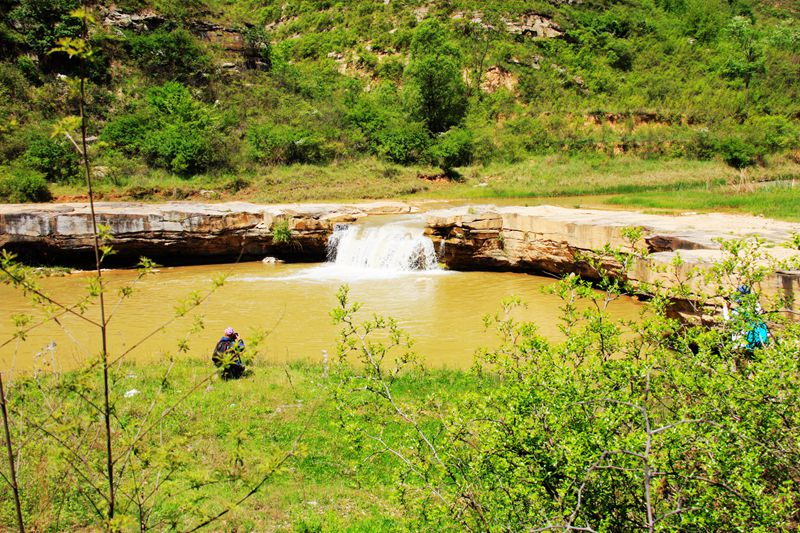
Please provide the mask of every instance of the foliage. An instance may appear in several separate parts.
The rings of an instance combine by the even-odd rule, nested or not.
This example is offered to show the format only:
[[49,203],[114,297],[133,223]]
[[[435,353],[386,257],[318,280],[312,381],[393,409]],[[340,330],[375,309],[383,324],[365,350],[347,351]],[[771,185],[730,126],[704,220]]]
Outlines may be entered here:
[[721,73],[727,77],[740,80],[744,83],[745,88],[749,88],[754,75],[765,73],[765,54],[762,43],[750,20],[746,17],[738,16],[732,19],[725,29],[726,33],[731,40],[732,48],[722,67]]
[[[315,4],[293,0],[265,7],[248,1],[192,0],[129,0],[116,6],[124,14],[151,9],[154,17],[115,27],[97,5],[89,11],[98,22],[86,35],[93,54],[84,58],[90,79],[88,112],[95,121],[95,130],[136,127],[141,138],[150,120],[143,97],[153,82],[179,81],[194,88],[192,97],[212,107],[226,136],[213,139],[218,156],[180,171],[185,175],[212,170],[221,159],[235,172],[247,172],[282,159],[288,164],[325,163],[374,156],[403,165],[440,162],[438,136],[455,127],[472,135],[472,161],[513,165],[539,155],[562,154],[591,158],[597,153],[612,157],[624,153],[664,161],[675,158],[710,160],[725,155],[727,139],[737,138],[755,147],[754,162],[762,166],[770,153],[789,153],[799,148],[800,76],[796,60],[799,26],[785,4],[689,0],[627,3],[538,3],[534,11],[563,35],[538,38],[518,31],[533,11],[509,1],[478,5],[464,0],[417,9],[404,3],[380,4],[359,0],[344,4]],[[72,109],[76,90],[59,75],[76,75],[79,61],[53,49],[59,39],[76,39],[81,27],[69,14],[76,1],[5,0],[0,19],[8,38],[0,37],[7,66],[0,67],[1,93],[10,97],[0,103],[0,120],[14,120],[26,131]],[[283,146],[304,138],[313,146],[297,157],[255,153],[249,131],[273,124]],[[124,143],[138,174],[157,176],[160,168],[178,168],[161,155]],[[0,136],[0,152],[9,163],[19,154],[21,133]],[[209,27],[232,30],[209,33]]]
[[152,3],[157,10],[171,19],[183,22],[205,14],[207,3],[203,0],[153,0]]
[[27,149],[21,158],[23,164],[34,170],[42,173],[48,181],[55,182],[73,181],[79,174],[79,158],[73,147],[65,140],[40,136],[30,141]]
[[272,230],[273,238],[273,243],[287,243],[291,242],[291,238],[292,236],[288,220],[280,220],[275,222]]
[[59,38],[68,37],[75,37],[79,35],[80,24],[69,14],[80,5],[77,0],[22,0],[11,10],[10,17],[12,22],[20,27],[26,43],[37,56],[44,62]]
[[[423,528],[485,530],[556,530],[701,529],[705,527],[784,529],[797,522],[800,449],[795,436],[800,416],[797,376],[796,353],[800,329],[776,315],[786,302],[761,298],[774,336],[766,347],[744,352],[738,342],[742,321],[683,326],[669,315],[671,297],[690,298],[696,309],[734,291],[737,283],[756,288],[777,265],[764,265],[759,241],[734,241],[721,243],[728,256],[704,277],[700,271],[680,276],[680,258],[673,265],[676,282],[669,291],[656,286],[636,287],[605,270],[599,256],[583,258],[600,274],[599,291],[573,274],[550,289],[563,300],[561,327],[565,341],[551,342],[537,334],[536,324],[515,321],[512,310],[521,303],[514,297],[503,302],[503,312],[485,318],[486,326],[497,331],[501,345],[477,354],[474,368],[477,390],[456,400],[433,396],[417,402],[398,401],[400,377],[417,373],[407,338],[391,320],[376,317],[360,324],[353,319],[359,305],[351,305],[343,289],[333,318],[343,326],[339,348],[340,366],[332,393],[342,407],[342,422],[362,456],[392,458],[396,464],[399,497]],[[653,295],[637,320],[613,321],[607,310],[622,293],[643,289]],[[600,253],[616,258],[625,273],[640,257],[607,247]],[[634,251],[642,231],[628,230]]]
[[721,141],[719,145],[719,151],[725,163],[736,169],[742,169],[755,164],[758,153],[754,146],[741,138],[733,137]]
[[323,139],[308,129],[282,125],[265,124],[253,126],[249,129],[247,137],[251,152],[251,157],[257,161],[270,164],[315,163],[323,162],[329,158]]
[[256,26],[250,26],[243,31],[243,37],[247,48],[248,64],[249,68],[260,68],[264,70],[271,70],[272,66],[272,54],[269,34],[262,27]]
[[44,202],[48,201],[52,198],[47,181],[43,175],[37,171],[20,168],[16,168],[0,167],[0,201],[13,203],[34,202]]
[[[390,503],[392,475],[388,464],[377,466],[357,487],[348,473],[354,457],[336,423],[335,404],[318,401],[326,396],[320,367],[309,363],[278,364],[261,358],[255,362],[253,375],[236,382],[214,378],[164,419],[157,434],[174,447],[164,452],[156,439],[141,439],[137,452],[153,466],[135,472],[163,473],[149,484],[152,491],[160,479],[159,489],[145,503],[148,509],[147,528],[158,531],[173,527],[185,532],[209,514],[221,509],[233,497],[242,496],[291,444],[308,418],[312,419],[298,453],[274,475],[258,494],[207,529],[265,531],[280,521],[290,531],[299,531],[304,526],[366,533],[373,531],[401,532],[405,519]],[[64,470],[68,456],[51,440],[41,436],[19,447],[22,454],[19,476],[28,530],[102,528],[85,497],[73,488],[81,481]],[[207,358],[177,358],[165,382],[165,360],[150,363],[130,362],[120,367],[117,406],[124,421],[131,423],[156,402],[156,409],[175,404],[211,366]],[[7,390],[13,415],[21,405],[37,420],[45,411],[39,387],[54,383],[42,374],[38,378],[18,377]],[[465,381],[459,372],[432,372],[430,377],[404,385],[404,395],[423,396],[420,391],[433,389],[456,394]],[[0,487],[0,525],[4,530],[13,528],[13,499],[4,482]],[[77,394],[78,388],[64,398],[64,411],[81,418],[94,416]],[[136,505],[123,499],[120,514],[126,517],[127,528],[139,530]],[[18,424],[14,427],[26,435],[36,434],[31,426]],[[78,384],[84,380],[73,372],[62,381]],[[125,392],[135,389],[139,392],[126,399]],[[56,517],[52,506],[62,509]]]
[[472,153],[472,136],[469,130],[454,128],[438,136],[430,149],[430,157],[446,172],[452,171],[453,167],[467,165],[471,163]]
[[424,124],[417,122],[413,122],[404,124],[397,121],[392,121],[376,133],[374,140],[376,153],[383,156],[391,162],[402,164],[407,164],[421,160],[429,143],[429,136]]
[[347,111],[346,118],[350,125],[358,129],[365,137],[371,153],[384,157],[393,163],[408,164],[422,160],[430,141],[429,133],[424,122],[415,120],[399,106],[400,96],[394,88],[387,84],[382,84],[369,94],[360,96]]
[[147,73],[161,80],[181,81],[186,82],[198,79],[208,70],[210,65],[209,58],[193,36],[186,29],[161,29],[145,34],[128,36],[127,43],[131,58]]
[[213,109],[194,98],[186,87],[176,82],[168,82],[162,86],[150,88],[134,114],[117,116],[107,125],[102,134],[103,139],[132,153],[141,153],[154,165],[183,175],[196,173],[207,169],[218,162],[220,157],[217,148],[220,142],[219,119]]
[[428,19],[417,27],[411,45],[411,60],[406,70],[406,77],[414,91],[413,96],[413,111],[420,119],[424,120],[432,133],[441,133],[460,122],[466,110],[466,89],[460,73],[460,55],[457,48],[450,42],[448,34],[444,26],[434,19]]

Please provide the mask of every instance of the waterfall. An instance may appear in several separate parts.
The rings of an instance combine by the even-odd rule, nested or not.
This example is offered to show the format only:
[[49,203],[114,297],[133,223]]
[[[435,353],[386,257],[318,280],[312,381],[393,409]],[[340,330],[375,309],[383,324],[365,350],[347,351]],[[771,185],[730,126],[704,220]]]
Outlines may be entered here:
[[327,244],[328,261],[339,267],[375,269],[390,271],[428,271],[439,270],[435,249],[432,241],[424,235],[424,228],[406,221],[389,223],[374,227],[351,225],[337,225]]

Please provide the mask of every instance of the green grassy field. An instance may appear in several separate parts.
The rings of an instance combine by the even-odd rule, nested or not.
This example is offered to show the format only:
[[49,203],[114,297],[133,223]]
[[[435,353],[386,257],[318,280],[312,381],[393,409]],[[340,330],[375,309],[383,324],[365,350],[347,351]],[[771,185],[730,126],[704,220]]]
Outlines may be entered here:
[[606,200],[610,204],[634,208],[679,210],[690,211],[721,211],[750,214],[793,221],[800,221],[800,186],[792,182],[759,187],[752,190],[740,191],[717,187],[709,190],[701,189],[697,190],[665,191],[657,193],[650,192],[633,195],[622,195],[613,197]]
[[[214,370],[208,360],[184,360],[175,364],[165,380],[164,376],[170,363],[122,366],[113,385],[116,415],[123,426],[134,428],[148,418],[150,406],[156,401],[160,410],[177,402],[199,383],[203,383],[158,424],[158,433],[140,443],[136,456],[144,460],[131,466],[146,484],[164,480],[161,490],[147,503],[152,507],[148,525],[158,530],[175,528],[182,531],[221,511],[246,494],[288,454],[294,452],[257,492],[208,529],[218,531],[400,531],[404,520],[397,501],[390,457],[374,457],[362,463],[350,445],[347,429],[341,426],[321,366],[300,363],[287,366],[257,363],[252,374],[237,381],[205,380]],[[64,449],[40,437],[33,441],[17,434],[22,450],[19,475],[28,528],[34,531],[76,529],[93,522],[91,506],[78,490],[77,474],[64,466]],[[431,371],[426,374],[403,378],[400,399],[418,399],[434,393],[453,398],[468,387],[466,375],[456,371]],[[54,397],[42,398],[42,390],[31,380],[11,390],[8,398],[15,408],[26,403],[26,421],[16,421],[15,429],[32,427],[26,422],[44,416]],[[136,492],[130,484],[120,488],[118,520],[136,529],[136,505],[124,495]],[[91,418],[91,414],[78,396],[74,394],[55,399],[64,413]],[[15,523],[12,498],[0,502],[0,530]],[[26,461],[44,450],[49,450],[42,461]],[[70,480],[73,491],[65,491],[59,480]],[[127,439],[118,434],[117,455]],[[126,399],[124,392],[135,389],[138,393]],[[65,376],[66,383],[81,378]],[[175,467],[168,481],[163,476]],[[57,396],[59,388],[48,389]],[[70,424],[93,423],[87,420]]]
[[[96,188],[100,199],[158,201],[173,200],[216,201],[242,200],[263,203],[370,200],[375,199],[485,201],[518,199],[521,204],[546,201],[558,197],[569,197],[568,205],[659,210],[727,211],[796,220],[800,217],[800,190],[794,184],[800,177],[800,164],[789,158],[775,157],[763,166],[748,170],[746,186],[740,185],[740,174],[719,161],[656,160],[634,157],[538,156],[516,164],[494,164],[459,168],[456,179],[444,178],[436,168],[421,166],[403,167],[371,158],[326,165],[300,165],[278,166],[237,175],[224,173],[204,175],[186,179],[160,172],[146,172],[123,181],[99,179]],[[80,200],[85,196],[82,187],[77,184],[55,186],[54,193],[59,201]]]

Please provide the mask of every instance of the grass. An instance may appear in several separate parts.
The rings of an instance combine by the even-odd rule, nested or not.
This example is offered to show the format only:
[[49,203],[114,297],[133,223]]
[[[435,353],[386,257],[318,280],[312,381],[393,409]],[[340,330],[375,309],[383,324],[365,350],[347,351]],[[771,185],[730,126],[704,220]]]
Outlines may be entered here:
[[[215,201],[238,200],[268,203],[365,200],[415,197],[434,190],[447,188],[449,184],[429,182],[418,178],[419,174],[435,174],[437,170],[426,167],[403,167],[380,161],[374,158],[365,158],[354,161],[337,162],[326,165],[301,165],[262,167],[236,175],[225,172],[184,178],[162,171],[146,171],[134,173],[125,178],[97,180],[96,193],[101,200],[134,200],[153,201],[176,200]],[[52,191],[58,201],[82,200],[85,196],[84,186],[80,183],[54,185]]]
[[[172,524],[182,531],[217,513],[248,492],[299,439],[298,451],[255,495],[212,526],[210,530],[285,531],[398,531],[405,520],[394,491],[393,459],[379,456],[366,463],[358,463],[346,430],[338,423],[336,407],[329,394],[320,368],[299,362],[286,367],[261,363],[249,377],[234,381],[213,380],[209,386],[202,386],[159,425],[158,438],[141,441],[137,454],[153,464],[139,475],[155,477],[159,458],[166,455],[166,463],[180,468],[155,503],[152,522],[163,521],[156,529],[163,529]],[[83,528],[92,523],[92,512],[76,487],[79,483],[72,473],[65,474],[60,448],[40,437],[28,441],[17,429],[16,442],[24,442],[19,475],[28,526],[32,531]],[[167,364],[130,364],[118,370],[114,381],[115,417],[122,424],[134,424],[144,417],[154,399],[163,408],[173,403],[212,371],[210,361],[184,360],[176,363],[167,380],[163,378]],[[455,371],[430,371],[423,375],[404,377],[398,392],[401,401],[419,399],[434,393],[451,398],[465,391],[465,374]],[[43,415],[42,391],[29,380],[18,384],[9,395],[14,411],[25,409],[27,418]],[[89,420],[95,415],[75,394],[62,397],[62,411]],[[14,515],[11,495],[0,497],[0,530],[13,527]],[[64,505],[57,518],[52,514],[56,505]],[[139,393],[127,399],[123,393],[136,389]],[[59,479],[65,479],[69,488],[65,489]],[[123,438],[116,445],[119,454]],[[26,427],[24,421],[13,427]]]
[[800,187],[790,183],[758,188],[752,191],[739,191],[730,187],[716,187],[710,190],[667,191],[656,193],[651,192],[634,195],[623,195],[607,199],[607,203],[623,206],[656,209],[664,209],[690,211],[722,211],[739,212],[792,221],[800,221]]
[[[634,208],[697,210],[721,210],[797,220],[798,189],[791,185],[800,177],[800,162],[788,157],[777,156],[748,172],[750,182],[760,184],[753,192],[739,193],[731,186],[739,181],[739,173],[718,160],[702,161],[679,159],[658,160],[626,156],[584,155],[533,156],[523,162],[459,168],[461,180],[427,179],[439,175],[439,169],[421,166],[401,167],[369,157],[323,165],[297,165],[255,168],[237,176],[229,173],[208,174],[186,179],[160,171],[136,173],[125,179],[99,179],[96,189],[100,199],[154,201],[177,200],[210,201],[240,200],[262,203],[315,202],[323,201],[334,202],[385,199],[420,200],[481,200],[574,197],[578,204],[603,204]],[[81,183],[54,186],[54,195],[61,201],[84,200]],[[594,197],[584,202],[579,197]]]
[[465,170],[466,181],[453,192],[457,195],[465,197],[495,198],[573,196],[594,195],[672,189],[695,186],[710,181],[724,181],[727,175],[725,166],[717,162],[680,160],[651,160],[632,157],[591,157],[541,156],[510,165],[490,165],[486,167],[473,167]]

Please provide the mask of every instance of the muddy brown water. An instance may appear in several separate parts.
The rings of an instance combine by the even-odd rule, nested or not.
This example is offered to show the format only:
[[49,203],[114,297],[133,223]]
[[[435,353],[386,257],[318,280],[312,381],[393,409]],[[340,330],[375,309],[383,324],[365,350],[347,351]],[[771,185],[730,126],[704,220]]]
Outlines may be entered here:
[[[541,290],[555,281],[548,278],[512,273],[425,271],[402,272],[344,268],[331,264],[263,264],[259,262],[232,265],[210,265],[160,269],[136,284],[134,294],[117,308],[118,290],[135,279],[135,271],[122,270],[103,273],[108,285],[109,302],[106,307],[114,312],[110,322],[110,356],[114,359],[174,317],[176,305],[192,293],[206,294],[216,276],[228,274],[227,282],[190,315],[175,321],[145,341],[125,358],[141,362],[156,362],[170,357],[207,359],[226,325],[235,327],[246,338],[261,330],[269,330],[259,357],[279,362],[301,359],[321,362],[323,349],[335,356],[338,328],[332,324],[330,312],[336,305],[336,292],[343,283],[350,287],[351,300],[364,304],[358,316],[364,320],[375,313],[393,317],[416,340],[415,349],[431,367],[465,368],[471,365],[475,349],[498,345],[497,337],[483,328],[482,316],[500,311],[502,298],[512,295],[520,297],[528,306],[515,312],[516,319],[535,321],[544,336],[559,339],[558,322],[560,299]],[[24,342],[16,339],[0,349],[0,370],[24,374],[34,369],[69,370],[86,363],[100,351],[98,330],[76,317],[67,315],[31,331]],[[0,344],[14,336],[13,316],[30,313],[34,324],[46,316],[40,311],[34,311],[20,292],[5,285],[0,287]],[[42,279],[41,284],[50,296],[66,304],[74,303],[84,294],[91,276],[87,273]],[[625,298],[613,304],[613,315],[632,319],[642,306],[634,300]],[[188,337],[190,347],[186,353],[177,353],[178,340]],[[204,329],[189,335],[197,315],[202,317]],[[90,306],[85,312],[87,317],[98,318],[97,306]]]

